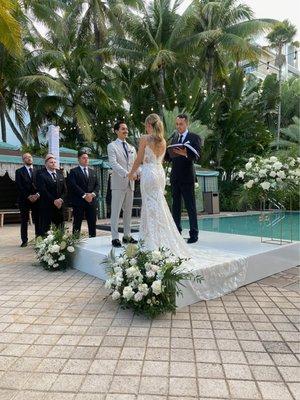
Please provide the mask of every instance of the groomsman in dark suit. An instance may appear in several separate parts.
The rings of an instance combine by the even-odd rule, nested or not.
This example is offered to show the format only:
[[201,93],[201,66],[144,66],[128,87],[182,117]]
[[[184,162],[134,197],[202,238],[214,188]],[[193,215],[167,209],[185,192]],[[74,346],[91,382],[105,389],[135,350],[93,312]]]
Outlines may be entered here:
[[41,235],[45,236],[50,227],[51,223],[58,227],[64,227],[64,203],[67,192],[65,180],[62,172],[56,168],[56,159],[52,154],[48,154],[45,159],[45,168],[37,174],[37,186],[40,196],[40,221]]
[[88,167],[89,163],[89,155],[84,151],[78,151],[78,159],[79,165],[75,168],[71,169],[68,179],[68,185],[70,192],[70,200],[73,207],[73,233],[80,233],[81,229],[82,221],[85,215],[88,225],[89,237],[96,237],[96,224],[97,202],[99,188],[99,184],[96,173],[93,169]]
[[16,170],[16,174],[15,179],[18,191],[18,202],[20,211],[21,219],[21,240],[22,242],[21,247],[26,247],[28,242],[28,225],[29,215],[30,209],[32,213],[32,217],[35,227],[35,235],[38,236],[40,234],[39,229],[39,200],[40,196],[37,189],[36,184],[36,176],[37,170],[33,166],[33,161],[32,157],[30,153],[25,153],[22,157],[24,166]]
[[177,156],[171,159],[168,153],[166,153],[166,160],[172,162],[172,168],[170,176],[171,189],[172,193],[172,216],[180,233],[182,229],[181,224],[182,198],[183,198],[188,214],[190,227],[188,243],[195,243],[198,239],[198,228],[195,195],[195,175],[194,162],[198,160],[200,154],[201,144],[201,139],[197,134],[193,133],[188,130],[188,116],[185,114],[179,114],[176,119],[176,132],[173,136],[170,144],[182,144],[186,143],[193,147],[198,154],[198,156],[192,151],[186,147],[173,149]]

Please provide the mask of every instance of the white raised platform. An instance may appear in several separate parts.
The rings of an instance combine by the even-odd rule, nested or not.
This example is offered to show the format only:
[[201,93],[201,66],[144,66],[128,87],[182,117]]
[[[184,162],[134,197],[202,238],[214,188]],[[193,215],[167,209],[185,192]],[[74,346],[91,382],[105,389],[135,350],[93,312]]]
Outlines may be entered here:
[[[210,252],[214,251],[219,254],[224,254],[224,257],[229,256],[236,255],[236,259],[242,257],[247,258],[245,280],[238,286],[242,286],[257,281],[266,277],[299,265],[300,255],[300,242],[294,242],[290,244],[276,245],[278,244],[261,243],[259,237],[237,235],[204,231],[199,231],[199,240],[196,244],[190,245],[192,255],[193,248]],[[100,236],[102,237],[91,238],[80,244],[76,253],[73,266],[81,271],[106,281],[106,265],[104,262],[111,249],[111,236]],[[176,301],[179,308],[199,301],[197,295],[187,285],[183,290],[183,297],[179,297]],[[122,249],[116,249],[116,254],[120,253]],[[182,236],[189,236],[187,234]]]

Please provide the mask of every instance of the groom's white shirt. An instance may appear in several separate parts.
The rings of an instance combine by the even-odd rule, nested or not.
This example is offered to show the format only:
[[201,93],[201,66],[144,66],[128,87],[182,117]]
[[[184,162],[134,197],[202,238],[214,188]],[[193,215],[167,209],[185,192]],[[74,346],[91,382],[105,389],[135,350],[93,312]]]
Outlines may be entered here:
[[128,159],[126,156],[123,145],[121,140],[117,138],[116,140],[110,143],[107,147],[107,151],[110,165],[112,169],[111,180],[111,190],[126,190],[129,185],[132,190],[134,190],[134,181],[129,181],[127,177],[131,169],[136,157],[136,153],[135,148],[126,142],[128,151]]

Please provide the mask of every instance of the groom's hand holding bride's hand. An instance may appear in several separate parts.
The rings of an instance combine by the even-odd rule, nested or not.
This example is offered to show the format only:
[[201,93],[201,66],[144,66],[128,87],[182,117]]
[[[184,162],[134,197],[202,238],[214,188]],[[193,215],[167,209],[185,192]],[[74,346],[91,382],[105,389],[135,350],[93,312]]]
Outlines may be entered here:
[[127,178],[130,180],[136,180],[137,178],[137,177],[136,173],[130,173],[132,172],[128,173]]

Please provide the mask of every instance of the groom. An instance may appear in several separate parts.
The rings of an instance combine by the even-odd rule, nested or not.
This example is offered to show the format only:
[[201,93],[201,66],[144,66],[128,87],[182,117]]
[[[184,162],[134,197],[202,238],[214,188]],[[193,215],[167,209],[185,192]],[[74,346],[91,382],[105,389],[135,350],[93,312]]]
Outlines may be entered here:
[[112,169],[111,182],[112,199],[111,204],[111,223],[112,243],[113,247],[121,247],[121,243],[119,239],[118,225],[121,208],[123,209],[123,220],[124,230],[123,243],[136,243],[138,242],[131,237],[131,232],[130,227],[133,203],[134,185],[134,181],[128,179],[128,175],[136,157],[136,152],[133,146],[127,143],[126,139],[128,135],[128,129],[126,123],[123,121],[119,121],[114,126],[114,130],[117,136],[116,140],[107,145],[107,151],[110,165]]
[[[187,241],[187,243],[195,243],[198,239],[198,231],[197,216],[195,196],[195,177],[194,162],[198,160],[198,158],[190,149],[186,148],[175,148],[174,151],[177,156],[171,159],[168,153],[166,153],[166,160],[172,162],[172,168],[170,178],[172,197],[172,214],[177,227],[181,234],[182,229],[181,225],[182,197],[183,199],[188,213],[190,229],[189,233],[190,237]],[[170,144],[182,144],[187,143],[193,147],[200,156],[201,138],[188,130],[188,116],[185,114],[179,114],[176,119],[176,128],[177,132],[173,135]]]

